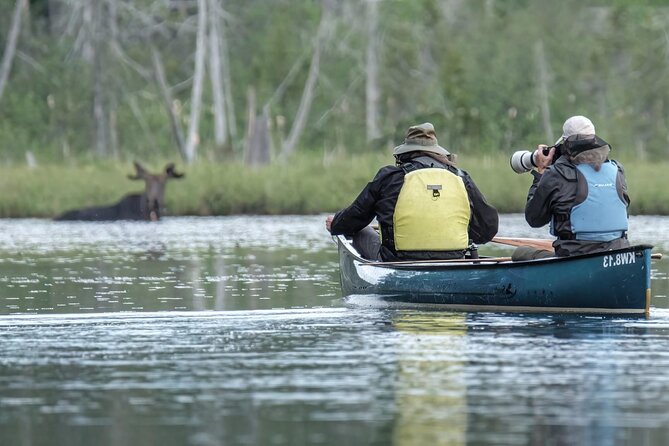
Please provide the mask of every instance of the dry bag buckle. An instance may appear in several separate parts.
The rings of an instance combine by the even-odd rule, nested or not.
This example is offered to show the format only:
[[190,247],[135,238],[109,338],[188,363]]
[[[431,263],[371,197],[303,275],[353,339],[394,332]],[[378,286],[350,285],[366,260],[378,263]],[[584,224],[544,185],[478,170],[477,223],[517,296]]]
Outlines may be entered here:
[[440,192],[438,192],[442,189],[442,185],[429,185],[428,183],[427,188],[427,189],[432,191],[432,196],[433,200],[435,200],[440,197]]

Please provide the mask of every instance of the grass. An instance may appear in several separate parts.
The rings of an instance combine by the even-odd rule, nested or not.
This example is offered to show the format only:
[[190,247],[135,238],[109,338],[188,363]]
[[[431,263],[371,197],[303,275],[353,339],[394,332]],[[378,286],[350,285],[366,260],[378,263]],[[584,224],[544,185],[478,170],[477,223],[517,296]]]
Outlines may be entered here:
[[[166,193],[167,215],[291,214],[310,214],[335,211],[349,205],[381,166],[392,163],[392,157],[370,154],[363,156],[353,156],[325,162],[324,158],[313,156],[302,156],[286,163],[277,163],[259,168],[251,168],[238,163],[197,163],[190,166],[177,166],[187,174],[182,180],[169,180]],[[142,181],[130,181],[126,175],[134,172],[131,163],[99,162],[82,165],[43,165],[32,169],[24,166],[6,166],[0,179],[0,217],[53,217],[68,209],[79,207],[116,203],[125,193],[141,191],[144,186]],[[510,169],[507,155],[491,156],[461,156],[459,165],[470,174],[489,201],[503,213],[523,211],[527,191],[533,178],[528,174],[518,175]],[[662,180],[669,167],[667,162],[645,162],[633,160],[622,160],[625,167],[630,194],[632,199],[631,214],[654,214],[669,215],[669,193],[665,188],[666,180]],[[161,170],[165,162],[145,165],[151,171]]]

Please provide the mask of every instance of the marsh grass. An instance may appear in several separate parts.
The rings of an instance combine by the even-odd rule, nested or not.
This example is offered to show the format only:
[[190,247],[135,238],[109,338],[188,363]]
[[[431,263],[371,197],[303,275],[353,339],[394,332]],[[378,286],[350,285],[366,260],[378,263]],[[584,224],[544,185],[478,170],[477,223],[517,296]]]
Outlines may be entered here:
[[[277,163],[259,168],[250,168],[238,163],[214,163],[202,162],[189,166],[177,166],[187,174],[182,180],[169,180],[166,191],[167,215],[287,214],[310,214],[335,211],[349,205],[381,166],[392,163],[392,158],[374,154],[353,156],[327,162],[321,156],[300,156],[289,162]],[[128,193],[143,191],[144,182],[127,180],[127,175],[133,173],[132,165],[128,163],[99,162],[82,165],[45,165],[30,169],[24,166],[7,166],[0,180],[0,217],[53,217],[71,208],[112,204]],[[511,170],[506,155],[489,156],[460,156],[459,166],[469,172],[490,203],[503,213],[523,211],[527,191],[533,179],[529,174],[518,175]],[[623,159],[632,203],[631,214],[656,214],[669,215],[669,192],[667,188],[668,162],[647,162]],[[145,165],[152,172],[162,169],[166,162],[158,162]]]

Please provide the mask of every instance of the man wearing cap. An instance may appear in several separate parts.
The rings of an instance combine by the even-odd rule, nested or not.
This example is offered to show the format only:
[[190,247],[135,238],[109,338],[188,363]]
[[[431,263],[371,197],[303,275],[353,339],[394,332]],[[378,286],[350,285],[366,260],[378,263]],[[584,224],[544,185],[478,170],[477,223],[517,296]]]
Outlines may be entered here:
[[[536,170],[531,171],[534,179],[529,190],[525,210],[526,221],[533,227],[540,227],[550,223],[551,234],[557,237],[553,245],[557,256],[570,256],[621,248],[629,246],[627,238],[629,197],[623,167],[614,160],[609,160],[610,145],[596,135],[593,123],[585,116],[572,116],[564,122],[562,135],[546,155],[542,152],[546,145],[539,145],[535,155]],[[514,260],[552,256],[552,252],[519,248],[514,255]],[[558,158],[552,163],[557,150]]]
[[[495,208],[489,205],[468,174],[455,166],[454,157],[438,143],[433,125],[429,123],[409,127],[404,143],[394,149],[396,165],[382,167],[350,206],[326,218],[326,229],[333,235],[345,234],[353,236],[353,245],[364,258],[384,261],[445,259],[462,258],[471,243],[487,243],[496,234],[498,227],[498,214]],[[380,236],[369,225],[375,217],[378,221]]]

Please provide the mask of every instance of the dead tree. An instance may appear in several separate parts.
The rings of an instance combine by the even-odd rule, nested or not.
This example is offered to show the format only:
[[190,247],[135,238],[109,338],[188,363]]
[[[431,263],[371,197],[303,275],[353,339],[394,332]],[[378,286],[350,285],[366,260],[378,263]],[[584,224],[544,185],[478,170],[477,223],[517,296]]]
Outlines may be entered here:
[[198,11],[197,32],[195,58],[195,64],[191,97],[191,103],[188,133],[184,152],[186,157],[185,161],[190,164],[195,159],[197,147],[199,143],[199,120],[201,109],[204,74],[205,56],[207,40],[207,0],[198,0]]
[[297,143],[303,132],[312,102],[320,69],[320,60],[322,48],[332,32],[332,5],[329,0],[322,0],[323,5],[321,19],[319,24],[308,74],[303,91],[299,106],[292,124],[290,132],[287,138],[283,143],[281,154],[281,158],[286,158],[293,154],[296,148]]
[[21,27],[21,19],[22,11],[28,6],[28,0],[16,0],[14,11],[3,55],[2,63],[0,65],[0,98],[1,100],[10,73],[16,51],[16,49]]
[[551,144],[554,140],[553,137],[554,135],[551,124],[549,97],[548,75],[544,50],[543,41],[540,40],[536,42],[534,47],[536,64],[538,71],[537,75],[538,85],[538,91],[542,117],[542,121],[547,142]]
[[183,133],[179,121],[170,89],[168,85],[160,55],[156,49],[152,47],[152,59],[155,77],[160,90],[164,105],[169,118],[172,131],[176,144],[182,160],[186,161],[187,157]]
[[221,61],[221,40],[219,24],[221,20],[217,0],[209,0],[209,43],[208,47],[209,53],[209,73],[212,90],[214,127],[214,140],[217,147],[223,147],[227,141],[227,122],[225,104],[225,92],[223,88]]
[[254,87],[250,87],[247,94],[247,124],[246,141],[244,161],[248,166],[259,166],[269,164],[271,156],[271,140],[269,132],[269,107],[267,103],[263,108],[261,115],[256,115],[256,95]]
[[379,125],[379,103],[380,99],[379,78],[379,61],[378,57],[380,48],[380,40],[378,34],[378,10],[379,0],[367,0],[367,22],[366,20],[367,32],[366,65],[366,131],[367,141],[371,141],[380,137],[381,133]]

